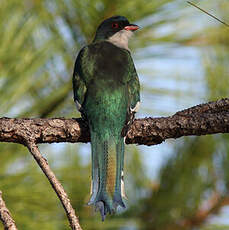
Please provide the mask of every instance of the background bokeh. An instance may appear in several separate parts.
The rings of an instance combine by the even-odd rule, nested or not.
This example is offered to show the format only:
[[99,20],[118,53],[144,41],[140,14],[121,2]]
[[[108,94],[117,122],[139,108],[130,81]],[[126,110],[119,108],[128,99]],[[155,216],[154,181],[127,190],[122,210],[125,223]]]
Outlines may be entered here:
[[[0,116],[17,117],[64,117],[68,118],[80,116],[73,103],[71,80],[75,58],[80,48],[92,40],[98,24],[104,19],[113,15],[123,15],[141,27],[130,43],[134,59],[141,83],[141,107],[138,117],[171,115],[176,111],[208,101],[228,97],[229,89],[229,32],[228,28],[189,5],[183,0],[135,0],[131,1],[117,0],[0,0]],[[40,145],[41,150],[65,188],[79,217],[83,229],[103,229],[136,230],[141,229],[164,230],[189,230],[193,229],[208,230],[229,229],[229,136],[224,134],[199,137],[188,137],[175,140],[169,140],[159,146],[127,146],[125,157],[125,181],[128,198],[126,210],[120,210],[119,215],[108,217],[103,224],[98,214],[86,205],[89,198],[90,184],[90,144],[62,144]],[[28,230],[62,230],[69,229],[64,211],[49,183],[28,152],[26,148],[16,144],[0,143],[0,189],[19,229]],[[229,23],[229,0],[193,0],[193,2],[225,21]],[[0,224],[0,230],[4,227]]]

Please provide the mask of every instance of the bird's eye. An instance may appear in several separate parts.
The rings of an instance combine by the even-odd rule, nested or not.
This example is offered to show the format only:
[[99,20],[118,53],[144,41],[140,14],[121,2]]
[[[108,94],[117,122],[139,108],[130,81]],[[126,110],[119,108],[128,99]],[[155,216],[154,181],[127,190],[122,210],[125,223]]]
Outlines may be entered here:
[[117,23],[112,23],[112,28],[116,28],[115,29],[119,28],[119,24]]

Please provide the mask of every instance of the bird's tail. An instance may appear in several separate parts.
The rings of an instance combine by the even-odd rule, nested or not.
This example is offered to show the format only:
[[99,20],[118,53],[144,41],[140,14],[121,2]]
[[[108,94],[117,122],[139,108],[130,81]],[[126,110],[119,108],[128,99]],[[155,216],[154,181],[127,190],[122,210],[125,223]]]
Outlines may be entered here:
[[100,211],[103,221],[107,213],[111,214],[115,212],[118,206],[125,208],[125,205],[121,197],[125,197],[123,177],[124,153],[124,141],[122,137],[118,138],[111,137],[113,138],[102,139],[95,133],[91,132],[91,138],[92,160],[92,182],[91,197],[88,203],[90,205],[94,205],[96,211]]

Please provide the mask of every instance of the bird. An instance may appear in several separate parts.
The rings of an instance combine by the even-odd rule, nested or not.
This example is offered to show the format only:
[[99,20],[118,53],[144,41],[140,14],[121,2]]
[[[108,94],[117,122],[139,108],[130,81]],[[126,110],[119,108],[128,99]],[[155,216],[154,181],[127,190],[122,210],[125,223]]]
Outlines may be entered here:
[[92,177],[90,198],[88,205],[94,206],[95,210],[100,212],[103,222],[107,214],[112,214],[116,213],[119,206],[125,209],[125,204],[123,200],[126,198],[124,187],[124,147],[125,137],[129,128],[133,121],[140,104],[140,85],[139,80],[133,60],[128,46],[128,42],[134,31],[138,30],[139,26],[130,23],[126,17],[122,16],[113,16],[103,21],[98,27],[96,31],[95,36],[91,43],[83,47],[79,52],[75,62],[73,74],[73,94],[75,104],[83,119],[87,122],[89,127],[91,140]]

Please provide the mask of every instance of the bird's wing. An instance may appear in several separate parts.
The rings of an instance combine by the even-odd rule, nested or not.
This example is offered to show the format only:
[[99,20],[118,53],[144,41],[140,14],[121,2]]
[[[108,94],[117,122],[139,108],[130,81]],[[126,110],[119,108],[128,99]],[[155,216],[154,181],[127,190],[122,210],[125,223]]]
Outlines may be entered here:
[[136,71],[134,67],[134,69],[132,73],[132,77],[128,83],[128,88],[130,100],[130,110],[133,112],[137,112],[139,108],[140,102],[140,85],[138,76]]
[[130,77],[127,83],[129,99],[129,107],[127,111],[126,118],[126,122],[124,127],[122,131],[122,135],[125,136],[126,136],[128,130],[134,119],[135,115],[135,114],[138,110],[140,105],[140,85],[138,76],[132,59],[130,55]]
[[130,76],[127,83],[128,89],[129,98],[130,102],[130,110],[133,112],[137,112],[138,108],[140,104],[140,85],[138,76],[135,68],[134,63],[131,56],[129,54],[129,58],[130,68],[129,66],[130,72]]
[[77,109],[82,113],[83,111],[82,105],[84,101],[87,88],[85,82],[83,71],[82,72],[83,59],[85,48],[83,48],[79,53],[76,59],[74,68],[73,77],[73,88],[74,100],[76,104]]

